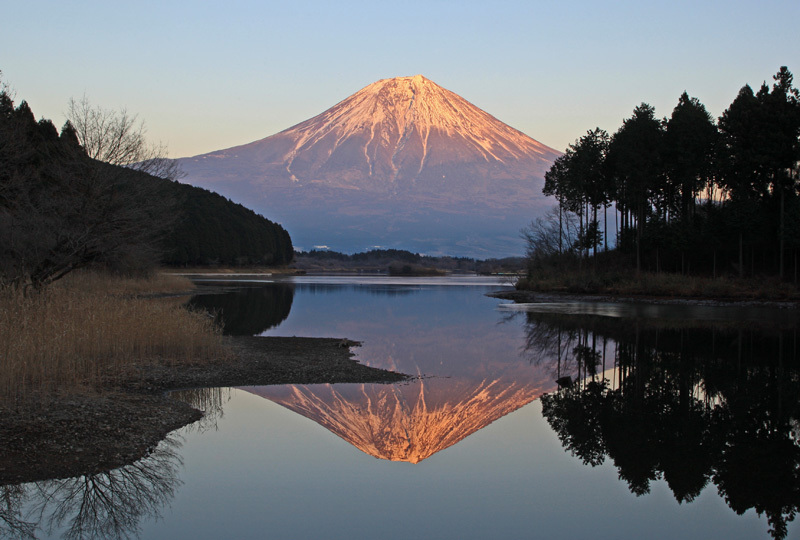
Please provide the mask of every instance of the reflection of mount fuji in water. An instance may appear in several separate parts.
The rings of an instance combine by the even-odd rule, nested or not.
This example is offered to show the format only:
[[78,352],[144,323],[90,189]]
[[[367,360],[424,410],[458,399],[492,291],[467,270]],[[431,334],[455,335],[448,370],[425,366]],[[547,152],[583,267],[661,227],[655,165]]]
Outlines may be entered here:
[[498,419],[531,402],[543,392],[542,381],[516,381],[503,377],[495,380],[461,379],[425,379],[407,384],[311,385],[307,386],[251,387],[246,390],[271,400],[316,422],[369,455],[386,460],[417,463],[454,444]]
[[475,289],[417,289],[415,294],[397,297],[373,294],[377,288],[333,289],[321,296],[298,285],[299,303],[305,308],[275,332],[302,335],[313,328],[324,335],[346,336],[363,342],[364,346],[354,349],[360,362],[367,365],[422,376],[420,380],[397,384],[353,384],[253,387],[245,389],[275,402],[316,422],[369,455],[383,459],[418,463],[532,401],[553,386],[553,375],[523,359],[520,348],[524,335],[519,324],[499,324],[493,301],[485,298]]

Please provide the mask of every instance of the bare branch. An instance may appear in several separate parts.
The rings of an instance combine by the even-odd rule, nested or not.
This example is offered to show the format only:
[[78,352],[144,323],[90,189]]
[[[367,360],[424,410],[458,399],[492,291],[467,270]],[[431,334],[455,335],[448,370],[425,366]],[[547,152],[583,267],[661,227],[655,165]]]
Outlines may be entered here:
[[76,131],[79,142],[89,156],[96,160],[137,170],[162,178],[176,180],[184,176],[176,161],[168,159],[166,146],[160,143],[154,144],[147,143],[145,123],[135,115],[130,115],[125,109],[113,110],[91,105],[85,94],[80,100],[70,99],[66,116]]

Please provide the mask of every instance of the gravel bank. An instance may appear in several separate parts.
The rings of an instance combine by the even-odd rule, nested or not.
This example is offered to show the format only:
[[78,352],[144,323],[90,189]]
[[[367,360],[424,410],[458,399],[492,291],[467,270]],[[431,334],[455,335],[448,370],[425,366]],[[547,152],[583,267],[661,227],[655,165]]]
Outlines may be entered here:
[[0,484],[15,483],[92,474],[129,464],[146,455],[169,432],[201,418],[204,413],[166,395],[167,391],[189,388],[279,384],[298,384],[360,382],[393,382],[406,379],[405,375],[364,366],[353,360],[350,348],[357,342],[329,338],[231,337],[226,339],[233,359],[197,365],[165,366],[134,366],[126,376],[102,390],[88,389],[80,394],[44,397],[35,408],[20,409],[0,404]]

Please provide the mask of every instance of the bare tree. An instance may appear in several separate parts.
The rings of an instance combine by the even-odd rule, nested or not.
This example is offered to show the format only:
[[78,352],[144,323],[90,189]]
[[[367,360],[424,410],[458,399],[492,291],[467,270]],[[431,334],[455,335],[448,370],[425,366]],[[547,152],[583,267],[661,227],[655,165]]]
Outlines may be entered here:
[[556,257],[573,253],[579,237],[578,222],[576,215],[572,212],[562,211],[557,207],[547,212],[544,216],[537,218],[521,231],[521,236],[527,245],[527,255],[530,260],[539,262]]
[[15,109],[8,95],[0,92],[0,285],[13,284],[26,290],[44,286],[83,266],[99,261],[128,272],[146,270],[158,261],[156,246],[157,237],[170,226],[174,213],[174,197],[170,195],[169,183],[126,168],[88,159],[68,124],[60,136],[49,121],[37,121],[25,102]]
[[99,106],[92,106],[85,94],[80,100],[70,99],[66,115],[69,123],[74,128],[80,143],[89,157],[96,160],[137,170],[162,178],[177,180],[185,175],[176,161],[167,158],[167,147],[161,143],[152,144],[147,141],[144,121],[138,119],[138,115],[131,115],[123,108],[119,110],[105,109]]

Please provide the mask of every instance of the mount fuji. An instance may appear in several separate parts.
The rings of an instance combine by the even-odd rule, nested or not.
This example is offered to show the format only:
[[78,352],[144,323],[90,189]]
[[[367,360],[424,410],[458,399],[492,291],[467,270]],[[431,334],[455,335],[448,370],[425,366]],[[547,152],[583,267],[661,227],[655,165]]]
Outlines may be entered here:
[[518,231],[549,205],[541,192],[545,173],[559,153],[512,128],[452,92],[419,75],[376,81],[317,116],[278,133],[252,143],[178,160],[187,176],[185,182],[215,191],[279,222],[288,230],[296,246],[305,250],[324,245],[338,251],[355,252],[378,247],[404,249],[431,255],[453,255],[483,258],[521,255],[524,249]]

